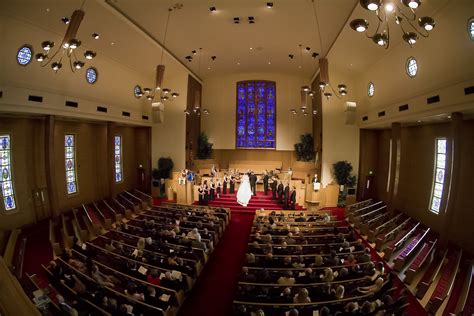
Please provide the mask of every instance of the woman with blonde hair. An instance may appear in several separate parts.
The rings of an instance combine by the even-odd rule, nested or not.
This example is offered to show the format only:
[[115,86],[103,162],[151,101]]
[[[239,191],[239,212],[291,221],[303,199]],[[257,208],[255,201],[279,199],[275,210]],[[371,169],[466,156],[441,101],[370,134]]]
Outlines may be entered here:
[[332,290],[332,292],[336,299],[340,300],[344,298],[344,295],[345,289],[343,285],[338,285],[335,290]]
[[145,245],[146,243],[145,238],[142,237],[138,239],[137,244],[137,248],[138,250],[142,250],[145,249]]
[[382,277],[378,277],[380,278],[377,278],[374,284],[369,286],[359,287],[358,286],[357,291],[363,294],[367,294],[371,293],[374,294],[380,291],[384,283],[384,279]]
[[298,292],[294,297],[294,303],[298,304],[299,303],[311,303],[311,299],[310,299],[308,290],[305,288],[301,288]]
[[327,268],[324,270],[324,274],[322,278],[322,281],[326,282],[330,282],[334,281],[334,279],[338,276],[338,272],[336,271],[335,273],[331,268]]

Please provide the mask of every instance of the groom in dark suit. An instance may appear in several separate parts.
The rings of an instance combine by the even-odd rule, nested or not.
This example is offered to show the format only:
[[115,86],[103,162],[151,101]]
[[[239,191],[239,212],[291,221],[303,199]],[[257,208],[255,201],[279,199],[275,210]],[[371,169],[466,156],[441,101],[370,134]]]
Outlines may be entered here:
[[267,171],[265,171],[263,178],[264,194],[267,195],[268,193],[269,180],[269,176]]
[[289,200],[290,188],[288,183],[287,183],[284,189],[284,208],[285,210],[289,209],[289,204],[288,206]]
[[284,186],[282,181],[280,181],[277,188],[278,198],[278,202],[279,204],[283,204],[283,200]]
[[249,176],[249,178],[251,189],[253,193],[254,197],[256,194],[256,187],[257,177],[253,171],[252,171]]
[[272,177],[271,190],[272,188],[272,200],[276,200],[277,188],[278,182],[277,184],[277,179],[274,175],[274,177]]

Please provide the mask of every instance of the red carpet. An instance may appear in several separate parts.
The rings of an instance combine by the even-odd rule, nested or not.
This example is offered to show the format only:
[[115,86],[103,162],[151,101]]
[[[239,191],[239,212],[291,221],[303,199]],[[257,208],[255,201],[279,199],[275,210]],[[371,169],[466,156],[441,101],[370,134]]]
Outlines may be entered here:
[[[269,210],[279,210],[283,209],[283,205],[278,204],[276,200],[272,200],[271,192],[268,193],[268,195],[264,195],[263,192],[257,192],[257,195],[252,197],[247,207],[242,206],[237,203],[236,194],[231,194],[229,193],[225,194],[221,194],[219,199],[215,198],[217,199],[208,202],[210,206],[230,208],[234,211],[247,213],[254,214],[256,209],[260,209],[263,208]],[[297,210],[302,208],[298,205],[296,205]]]
[[32,227],[23,230],[21,234],[27,238],[25,252],[23,270],[23,275],[36,273],[40,274],[44,272],[41,267],[41,264],[47,265],[53,258],[53,253],[49,239],[49,221],[45,220]]
[[244,261],[244,255],[247,249],[247,245],[253,220],[253,214],[232,212],[231,221],[227,228],[223,238],[216,247],[198,280],[193,288],[191,293],[180,310],[178,316],[187,316],[232,315],[232,303],[237,287],[238,276]]

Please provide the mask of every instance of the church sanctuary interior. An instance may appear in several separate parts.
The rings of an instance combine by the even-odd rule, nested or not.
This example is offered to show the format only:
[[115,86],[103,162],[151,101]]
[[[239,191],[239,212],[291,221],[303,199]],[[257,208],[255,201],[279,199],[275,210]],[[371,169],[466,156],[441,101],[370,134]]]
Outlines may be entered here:
[[0,0],[0,299],[0,316],[60,315],[101,316],[263,316],[407,315],[460,316],[474,315],[474,89],[474,0]]

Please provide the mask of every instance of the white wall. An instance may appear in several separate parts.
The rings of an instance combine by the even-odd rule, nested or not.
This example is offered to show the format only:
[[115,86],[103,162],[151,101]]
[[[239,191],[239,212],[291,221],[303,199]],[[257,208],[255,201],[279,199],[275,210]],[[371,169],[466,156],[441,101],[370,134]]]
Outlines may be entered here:
[[311,133],[312,129],[311,116],[303,117],[302,115],[294,116],[290,113],[290,109],[300,105],[300,89],[303,84],[308,84],[308,82],[301,78],[282,74],[264,73],[245,73],[243,74],[232,74],[221,76],[212,77],[205,80],[203,87],[202,104],[204,108],[208,108],[212,113],[208,116],[203,116],[201,122],[201,130],[207,133],[209,137],[209,141],[214,144],[214,149],[235,149],[236,93],[236,85],[238,81],[251,80],[268,80],[276,82],[276,103],[277,111],[276,150],[294,150],[294,144],[298,142],[301,134],[306,133]]
[[324,96],[322,107],[323,112],[322,169],[322,177],[321,181],[324,186],[333,181],[332,166],[336,161],[346,160],[352,164],[354,174],[358,175],[359,157],[359,128],[355,125],[345,125],[346,116],[345,112],[345,102],[354,100],[353,82],[337,71],[333,66],[330,70],[330,78],[332,85],[336,88],[339,83],[345,83],[348,89],[348,94],[340,99],[333,95],[328,101]]

